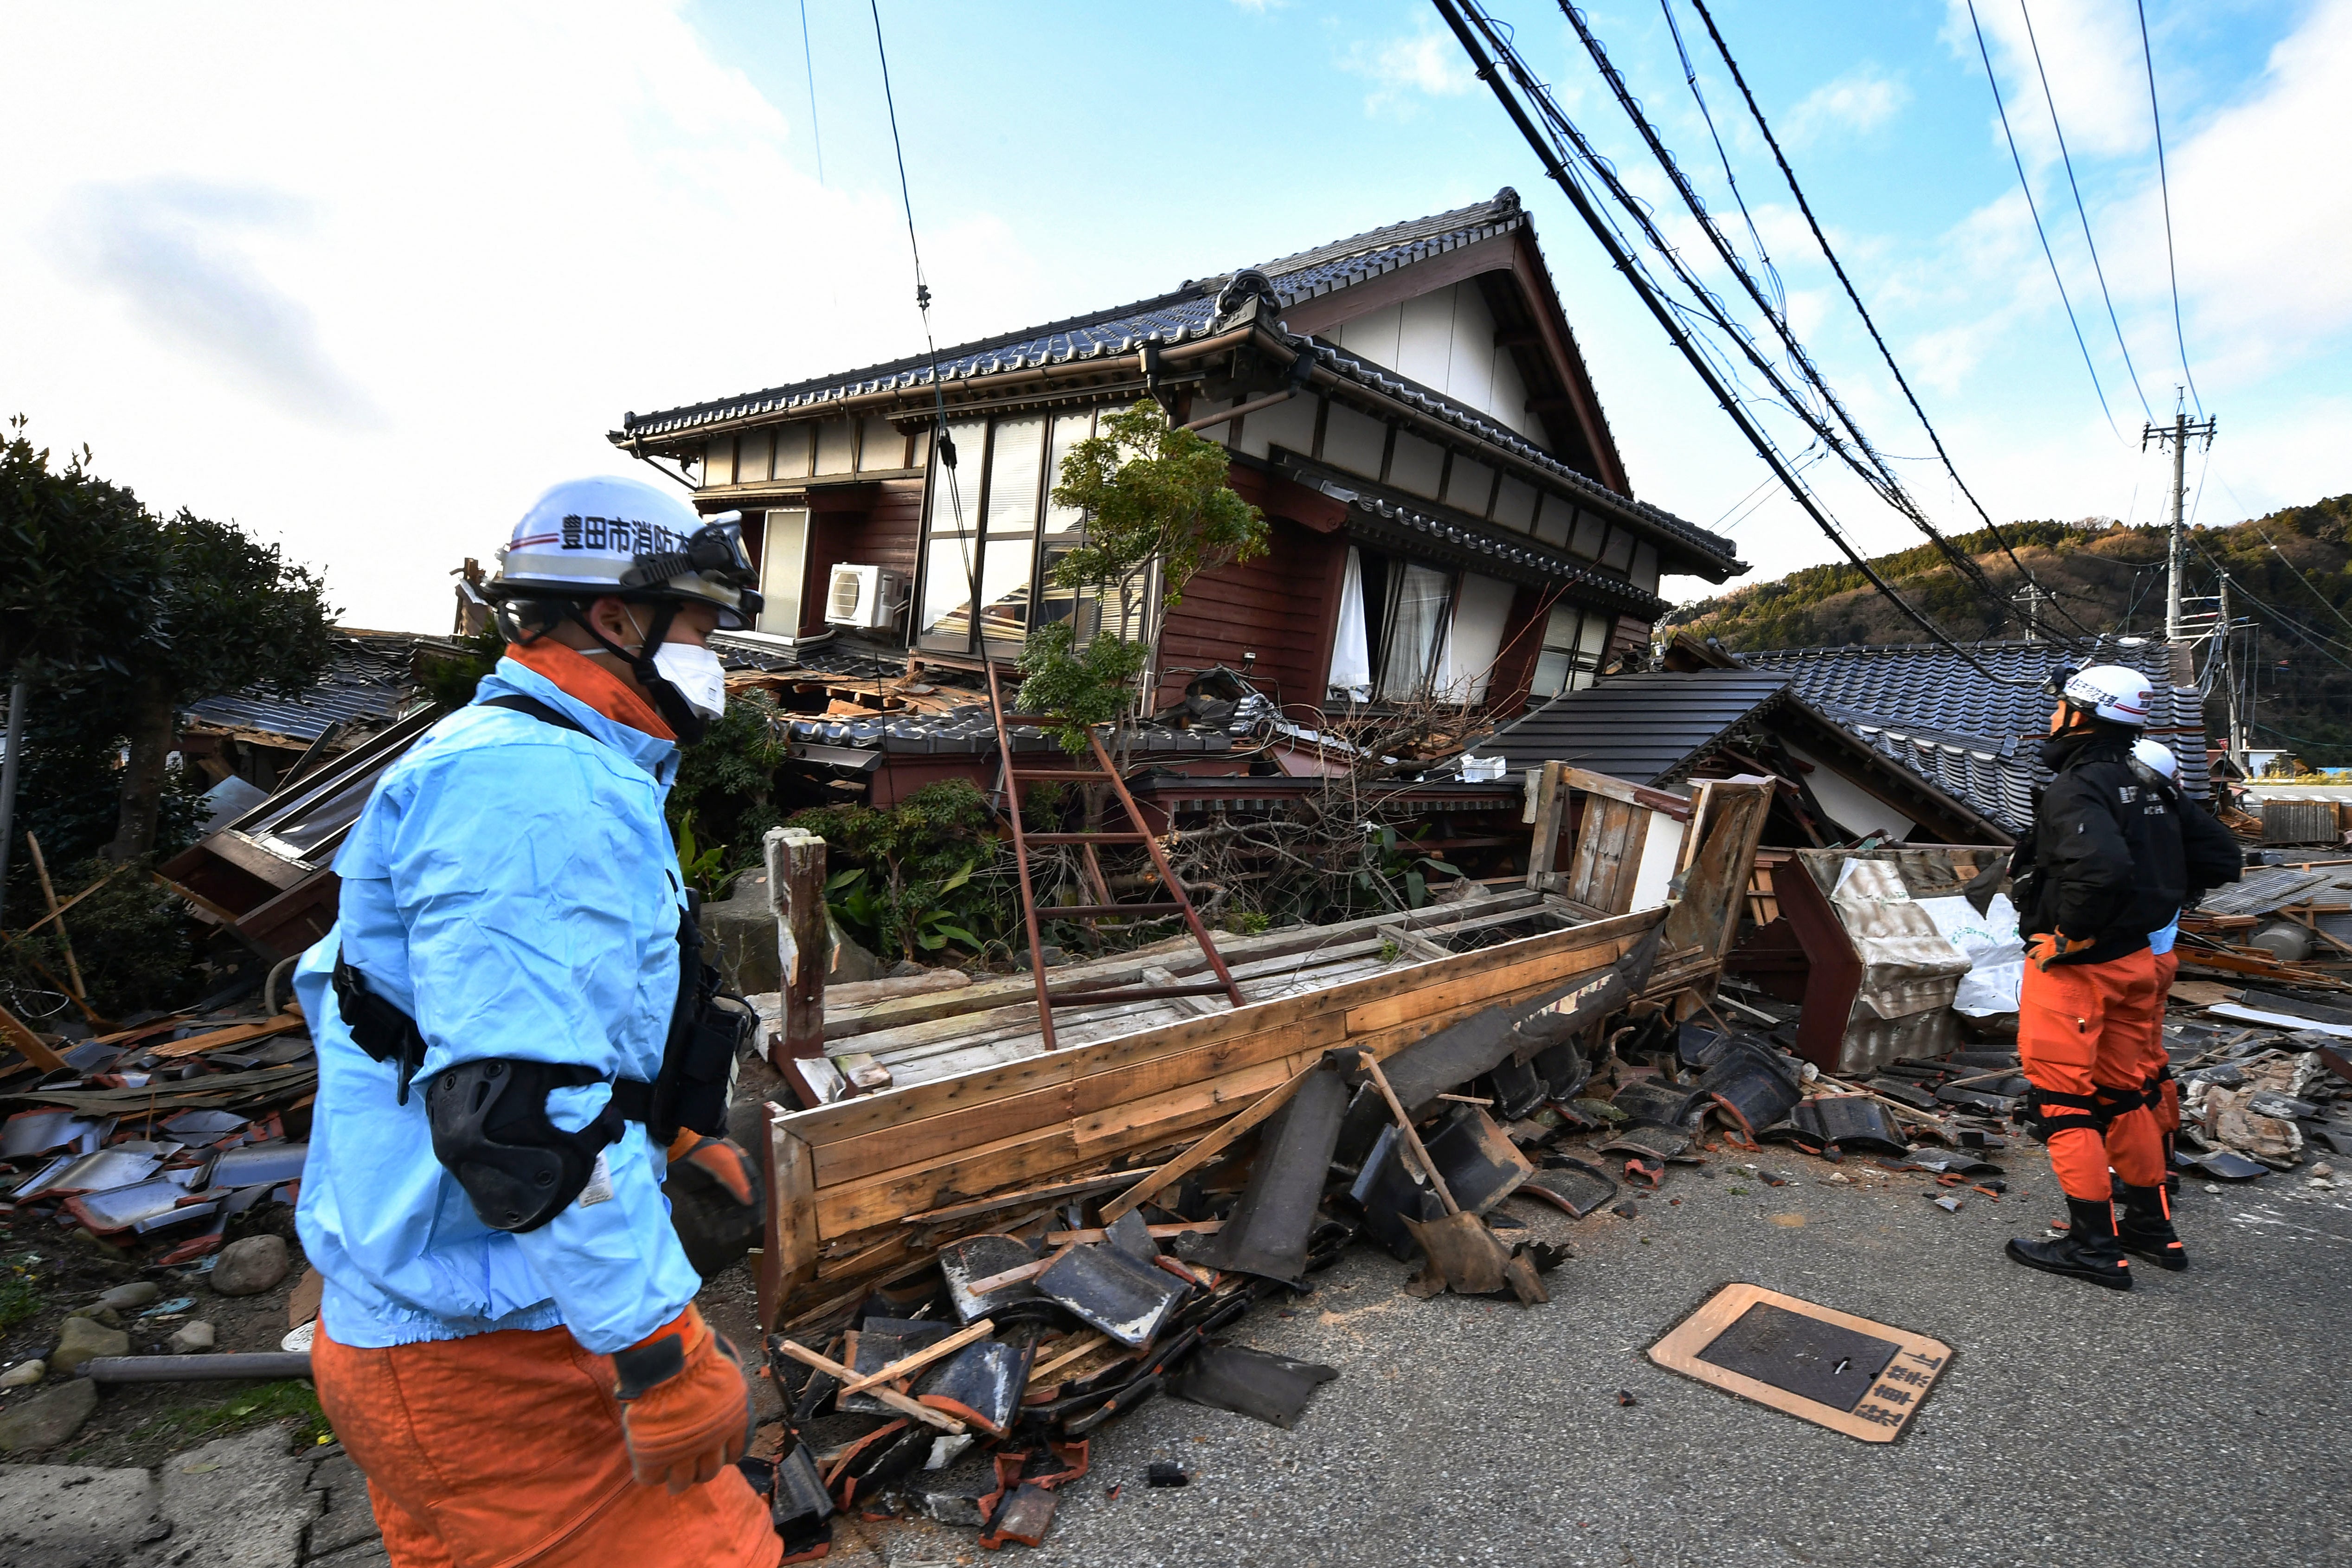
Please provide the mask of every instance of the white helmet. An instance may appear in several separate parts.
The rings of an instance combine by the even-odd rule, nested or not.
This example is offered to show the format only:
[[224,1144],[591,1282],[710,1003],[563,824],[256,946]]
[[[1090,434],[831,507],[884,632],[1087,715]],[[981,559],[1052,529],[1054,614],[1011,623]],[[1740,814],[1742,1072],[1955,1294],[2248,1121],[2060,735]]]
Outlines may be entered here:
[[2141,671],[2119,665],[2100,665],[2073,672],[2065,677],[2059,693],[2067,703],[2102,721],[2136,729],[2143,728],[2149,722],[2152,683]]
[[[721,629],[742,629],[753,625],[763,605],[740,538],[740,512],[706,520],[677,496],[632,479],[597,477],[560,483],[544,493],[515,527],[509,543],[499,551],[499,572],[484,589],[497,609],[499,630],[511,642],[525,642],[562,620],[573,621],[602,650],[627,663],[666,721],[685,745],[697,742],[724,708],[724,674],[716,657],[704,648],[687,653],[667,647],[667,636],[677,612],[688,604],[714,606]],[[649,605],[649,621],[635,652],[614,644],[590,622],[585,605],[605,595]]]
[[761,607],[754,572],[740,545],[739,512],[705,519],[677,495],[633,479],[602,476],[562,482],[547,490],[515,526],[509,542],[498,552],[499,572],[484,591],[494,603],[522,599],[584,600],[603,596],[709,604],[720,611],[720,629],[743,629],[752,625]]
[[2178,758],[2170,747],[2152,739],[2143,738],[2133,744],[2132,759],[2167,780],[2178,779]]

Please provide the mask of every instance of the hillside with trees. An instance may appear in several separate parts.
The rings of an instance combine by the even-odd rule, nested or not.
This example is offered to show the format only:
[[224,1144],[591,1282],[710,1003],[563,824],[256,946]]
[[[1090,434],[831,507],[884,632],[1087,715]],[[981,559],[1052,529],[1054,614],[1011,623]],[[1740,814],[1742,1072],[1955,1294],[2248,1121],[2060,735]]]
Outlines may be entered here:
[[[2238,635],[2237,665],[2254,693],[2255,745],[2286,747],[2315,766],[2352,766],[2352,493],[2231,524],[2190,529],[2186,595],[2212,595],[2221,573],[2229,574],[2234,617],[2252,624]],[[2164,626],[2166,530],[2092,520],[2083,522],[2019,521],[2000,529],[2007,551],[1986,530],[1957,537],[2000,596],[1990,600],[1931,544],[1879,557],[1873,565],[1949,635],[1963,641],[2029,636],[2032,616],[2045,638],[2093,631],[2161,637]],[[1919,629],[1847,563],[1811,567],[1675,609],[1661,629],[1716,638],[1731,650],[1918,641]],[[2035,605],[2021,600],[2027,571],[2053,598]],[[2218,686],[2207,720],[2216,738],[2223,725]]]

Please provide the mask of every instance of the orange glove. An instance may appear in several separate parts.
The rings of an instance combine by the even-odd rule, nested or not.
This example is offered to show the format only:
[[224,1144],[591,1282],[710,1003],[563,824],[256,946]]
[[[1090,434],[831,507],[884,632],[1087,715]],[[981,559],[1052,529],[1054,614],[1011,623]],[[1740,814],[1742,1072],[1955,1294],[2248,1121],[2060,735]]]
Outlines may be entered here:
[[2058,932],[2042,932],[2032,936],[2027,942],[2027,955],[2039,970],[2046,973],[2053,961],[2063,956],[2085,950],[2095,944],[2092,938],[2070,939]]
[[713,1479],[749,1448],[754,1432],[752,1395],[735,1347],[710,1329],[691,1303],[676,1320],[613,1358],[618,1376],[615,1396],[623,1403],[623,1431],[636,1482],[665,1485],[673,1496]]

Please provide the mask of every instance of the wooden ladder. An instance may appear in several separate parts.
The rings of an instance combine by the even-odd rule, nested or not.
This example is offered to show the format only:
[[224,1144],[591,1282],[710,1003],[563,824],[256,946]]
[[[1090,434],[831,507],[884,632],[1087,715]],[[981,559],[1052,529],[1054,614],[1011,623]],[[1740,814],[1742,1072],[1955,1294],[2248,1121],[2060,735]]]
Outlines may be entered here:
[[[1017,766],[1010,730],[1016,723],[1059,725],[1055,718],[1006,713],[996,667],[988,665],[989,693],[999,751],[1044,1046],[1048,1051],[1057,1048],[1052,1014],[1053,1005],[1089,1005],[1222,994],[1235,1009],[1247,1003],[1153,836],[1145,829],[1140,811],[1092,726],[1087,733],[1096,767],[1092,770],[1024,768]],[[1031,876],[1028,847],[1032,845],[1080,845],[1101,903],[1051,907],[1048,912],[1055,919],[1182,917],[1216,978],[1188,983],[1097,989],[1049,989],[1043,956],[1039,911]],[[1023,822],[1021,784],[1039,782],[1109,784],[1128,816],[1129,829],[1116,832],[1030,833]],[[1097,853],[1097,845],[1143,845],[1167,897],[1162,900],[1124,904],[1111,901]]]

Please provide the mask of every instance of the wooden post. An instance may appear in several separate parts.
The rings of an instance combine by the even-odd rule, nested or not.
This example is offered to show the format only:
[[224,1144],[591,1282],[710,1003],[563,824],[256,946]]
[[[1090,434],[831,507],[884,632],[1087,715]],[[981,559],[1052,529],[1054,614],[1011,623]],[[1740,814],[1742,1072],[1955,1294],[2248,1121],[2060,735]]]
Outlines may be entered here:
[[87,1002],[87,992],[62,915],[63,911],[57,898],[37,838],[29,829],[26,834],[32,859],[48,911],[47,919],[55,921],[74,996],[79,1000]]
[[783,1302],[815,1278],[818,1247],[814,1164],[809,1145],[782,1125],[791,1113],[785,1107],[768,1102],[768,1124],[760,1149],[761,1175],[766,1189],[766,1226],[757,1276],[759,1320],[763,1332],[774,1330]]
[[823,892],[826,878],[826,845],[822,838],[801,828],[776,828],[767,833],[764,843],[771,901],[777,923],[782,1005],[782,1028],[771,1043],[772,1063],[792,1077],[789,1061],[824,1056],[824,988],[832,950]]
[[1567,800],[1561,781],[1564,763],[1548,761],[1541,767],[1535,800],[1532,834],[1526,886],[1534,890],[1550,890],[1555,879],[1552,869]]
[[25,1024],[4,1006],[0,1006],[0,1039],[12,1046],[45,1073],[66,1070],[68,1064]]

